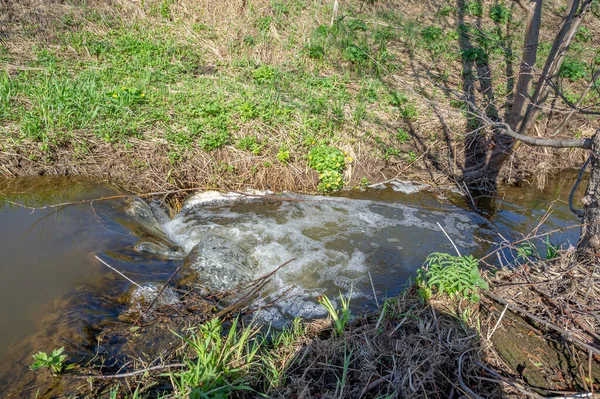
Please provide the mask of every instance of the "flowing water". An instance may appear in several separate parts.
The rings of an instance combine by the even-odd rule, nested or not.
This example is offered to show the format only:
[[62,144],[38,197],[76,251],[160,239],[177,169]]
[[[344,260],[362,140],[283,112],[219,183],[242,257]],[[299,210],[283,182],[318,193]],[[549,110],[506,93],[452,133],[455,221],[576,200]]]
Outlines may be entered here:
[[[25,372],[31,353],[63,346],[74,360],[88,358],[96,346],[94,326],[118,316],[128,307],[122,298],[132,284],[96,260],[97,255],[138,283],[155,282],[164,283],[177,267],[191,262],[187,260],[206,237],[218,237],[244,256],[249,275],[240,278],[256,278],[291,260],[265,289],[257,305],[268,302],[285,292],[289,292],[277,305],[261,313],[262,320],[279,326],[295,316],[311,318],[326,315],[315,299],[324,293],[331,297],[352,292],[352,305],[355,312],[374,309],[376,295],[380,298],[396,294],[415,273],[428,254],[435,251],[455,252],[440,225],[463,254],[485,255],[501,238],[516,239],[534,229],[550,207],[552,211],[538,232],[559,229],[580,222],[569,211],[566,202],[573,179],[564,177],[550,182],[544,192],[528,187],[508,189],[492,206],[475,213],[468,207],[466,199],[456,193],[428,190],[407,194],[415,188],[397,183],[363,191],[352,191],[333,197],[317,197],[287,194],[283,202],[258,198],[214,197],[206,194],[190,197],[179,214],[169,220],[156,204],[149,208],[140,200],[138,212],[126,198],[33,211],[13,205],[9,201],[25,203],[34,207],[120,194],[115,189],[78,180],[51,178],[0,180],[0,301],[0,385]],[[574,227],[551,235],[550,242],[576,245],[579,229]],[[221,279],[223,269],[210,271],[205,268],[198,272],[200,282],[207,285],[239,280]],[[18,388],[23,392],[33,387],[23,386]]]

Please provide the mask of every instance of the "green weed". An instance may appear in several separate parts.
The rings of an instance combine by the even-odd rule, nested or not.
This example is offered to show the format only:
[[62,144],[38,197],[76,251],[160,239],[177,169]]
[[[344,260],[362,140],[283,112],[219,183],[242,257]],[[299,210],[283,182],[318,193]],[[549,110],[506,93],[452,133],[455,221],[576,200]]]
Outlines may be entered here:
[[349,307],[350,303],[350,299],[352,295],[352,290],[347,298],[343,298],[345,297],[340,293],[340,299],[341,307],[337,309],[326,295],[319,296],[318,300],[321,305],[325,308],[332,319],[334,324],[334,331],[337,335],[341,336],[350,320],[351,312]]
[[444,4],[436,13],[436,15],[441,16],[448,16],[452,14],[456,13],[456,7],[453,6],[449,4]]
[[264,393],[268,394],[271,389],[279,387],[284,381],[286,373],[293,362],[297,355],[297,348],[300,342],[304,339],[306,332],[306,328],[301,319],[297,317],[291,324],[279,332],[274,332],[271,336],[271,342],[269,346],[269,350],[262,351],[261,356],[261,372],[264,378]]
[[259,142],[256,136],[247,136],[238,140],[236,144],[236,148],[243,150],[252,152],[254,155],[258,155],[262,152],[263,144]]
[[510,9],[503,3],[498,3],[491,6],[489,12],[489,16],[492,21],[498,24],[506,24],[510,19],[512,14]]
[[483,6],[481,2],[481,0],[476,0],[474,1],[470,1],[465,3],[464,6],[464,10],[467,14],[472,16],[475,17],[482,17],[483,15]]
[[45,368],[49,369],[52,373],[56,375],[61,373],[74,367],[74,365],[66,365],[66,361],[67,355],[63,354],[64,350],[64,347],[54,349],[49,356],[46,352],[39,352],[33,356],[35,362],[29,368],[34,371],[41,368]]
[[408,103],[409,99],[405,94],[396,91],[392,91],[391,93],[390,91],[390,104],[397,107],[401,107],[407,103]]
[[325,50],[323,46],[322,45],[314,44],[310,44],[305,47],[305,52],[307,56],[313,59],[320,60],[324,59],[325,55]]
[[311,149],[308,156],[309,162],[309,166],[316,170],[319,174],[320,181],[318,189],[325,192],[338,190],[342,188],[344,184],[342,176],[342,173],[346,166],[346,161],[347,159],[342,151],[334,147],[324,145],[320,145]]
[[206,323],[201,325],[188,337],[177,336],[193,351],[184,360],[186,367],[182,370],[171,374],[177,392],[181,397],[188,395],[192,398],[225,398],[237,391],[252,390],[248,384],[249,379],[248,374],[260,365],[259,350],[263,342],[256,339],[257,330],[251,325],[238,330],[239,319],[234,319],[227,335],[223,336],[222,321],[216,318]]
[[559,71],[559,76],[567,79],[572,82],[584,79],[588,76],[588,65],[583,61],[579,59],[574,58],[567,56],[564,60],[562,65]]
[[429,255],[424,264],[419,270],[416,282],[422,296],[426,299],[435,294],[441,295],[446,294],[452,298],[457,296],[466,298],[474,302],[479,301],[479,295],[478,293],[480,289],[488,289],[488,285],[479,272],[478,261],[471,256],[454,256],[444,253],[435,252]]
[[280,148],[277,154],[277,157],[278,161],[284,164],[285,164],[289,163],[290,159],[290,150],[284,147],[283,147],[281,148]]
[[256,69],[252,72],[252,76],[255,81],[261,84],[265,84],[272,83],[278,75],[278,71],[275,67],[268,65],[261,65]]
[[208,151],[212,151],[220,148],[229,143],[231,136],[229,132],[223,130],[217,132],[211,133],[207,133],[203,134],[199,141],[199,145],[203,150]]
[[546,259],[549,260],[555,259],[559,257],[559,255],[560,245],[555,245],[550,242],[548,237],[547,237],[545,242],[546,248]]
[[409,120],[414,120],[418,117],[419,113],[417,108],[416,107],[413,103],[408,103],[406,104],[400,108],[400,114],[402,118]]
[[438,54],[448,49],[449,45],[446,39],[445,35],[443,31],[440,27],[434,26],[429,26],[421,30],[421,36],[425,44],[425,48],[431,51],[435,54]]
[[410,139],[410,137],[411,137],[409,133],[402,129],[398,129],[398,130],[395,136],[396,140],[401,144],[403,144],[407,143]]

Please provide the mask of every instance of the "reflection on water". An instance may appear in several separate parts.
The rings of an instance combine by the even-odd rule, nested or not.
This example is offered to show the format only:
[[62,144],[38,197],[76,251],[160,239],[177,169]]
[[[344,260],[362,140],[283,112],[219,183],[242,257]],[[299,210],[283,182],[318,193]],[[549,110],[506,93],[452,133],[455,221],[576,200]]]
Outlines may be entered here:
[[[2,254],[0,265],[0,355],[4,355],[10,345],[18,342],[35,331],[35,324],[43,318],[50,303],[56,298],[71,291],[75,288],[95,280],[104,272],[93,259],[95,253],[118,245],[127,240],[128,232],[109,225],[104,215],[111,210],[111,203],[97,203],[92,210],[89,204],[72,206],[60,209],[31,210],[17,207],[1,201],[2,206],[0,216],[0,250]],[[73,201],[113,194],[114,190],[80,181],[51,178],[22,179],[23,184],[15,185],[15,181],[0,181],[5,192],[8,186],[12,191],[8,198],[34,206],[42,206],[46,203]]]
[[[161,225],[168,238],[187,252],[208,232],[217,233],[234,241],[244,248],[258,265],[257,275],[264,274],[293,257],[297,260],[282,270],[269,291],[277,293],[295,284],[293,300],[282,302],[276,312],[271,312],[272,321],[291,316],[318,316],[323,312],[313,299],[321,293],[333,294],[353,288],[355,310],[374,307],[369,273],[379,297],[396,294],[432,250],[452,252],[452,247],[436,224],[441,224],[464,252],[482,256],[502,237],[513,240],[534,229],[552,204],[552,212],[539,232],[548,231],[579,223],[566,203],[573,178],[552,180],[543,192],[530,187],[512,188],[501,194],[492,207],[475,214],[464,199],[456,194],[423,192],[407,195],[388,189],[349,192],[337,197],[318,198],[294,195],[298,202],[256,202],[188,206],[176,218]],[[110,258],[110,263],[139,283],[166,280],[183,260],[134,251],[138,239],[134,220],[123,211],[124,199],[33,211],[0,202],[0,250],[2,254],[0,265],[0,355],[6,367],[0,368],[0,384],[18,369],[26,370],[27,363],[16,364],[17,359],[29,359],[32,353],[65,345],[69,354],[79,354],[82,358],[94,348],[94,335],[89,326],[101,320],[116,316],[123,306],[116,299],[126,291],[130,284],[94,260],[96,253]],[[40,178],[15,180],[0,180],[0,197],[36,206],[117,194],[114,189],[77,180]],[[576,244],[579,229],[571,229],[554,234],[550,241]],[[24,339],[37,331],[34,339]]]

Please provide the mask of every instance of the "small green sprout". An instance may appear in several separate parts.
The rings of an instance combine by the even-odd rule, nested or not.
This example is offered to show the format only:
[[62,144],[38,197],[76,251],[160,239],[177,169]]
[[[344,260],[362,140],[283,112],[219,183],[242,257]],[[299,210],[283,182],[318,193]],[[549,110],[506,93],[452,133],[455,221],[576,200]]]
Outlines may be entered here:
[[67,370],[72,369],[75,365],[66,365],[65,363],[67,355],[63,354],[64,350],[64,347],[54,349],[50,355],[46,353],[41,351],[37,354],[33,355],[35,362],[29,368],[34,371],[43,368],[48,368],[53,374],[57,375]]

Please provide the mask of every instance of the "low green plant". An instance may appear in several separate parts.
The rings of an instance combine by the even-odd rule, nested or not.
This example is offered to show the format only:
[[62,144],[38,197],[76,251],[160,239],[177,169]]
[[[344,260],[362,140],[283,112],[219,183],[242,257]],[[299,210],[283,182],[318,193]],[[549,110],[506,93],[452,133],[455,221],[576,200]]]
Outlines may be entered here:
[[342,151],[334,147],[323,145],[319,145],[312,148],[308,155],[309,162],[309,166],[316,170],[319,174],[320,183],[317,190],[326,192],[338,190],[342,188],[344,184],[342,173],[346,166],[346,161],[347,159]]
[[344,54],[345,59],[356,64],[366,61],[368,58],[368,54],[364,49],[357,45],[353,44],[349,44],[345,49]]
[[64,350],[64,346],[53,350],[50,355],[45,352],[39,352],[33,356],[35,362],[29,368],[34,371],[42,368],[46,368],[50,370],[53,374],[57,375],[67,370],[72,369],[75,365],[67,365],[66,362],[67,355],[63,354]]
[[409,99],[406,95],[400,92],[396,91],[392,91],[391,93],[390,91],[390,104],[393,106],[397,107],[401,107],[407,103],[408,103]]
[[575,40],[579,42],[586,42],[590,41],[593,36],[590,32],[589,28],[585,26],[581,26],[576,34]]
[[566,56],[564,60],[562,65],[559,71],[559,76],[573,82],[586,78],[588,75],[588,66],[585,62],[578,59]]
[[479,47],[472,47],[461,51],[461,56],[464,61],[470,62],[474,62],[479,65],[483,64],[487,61],[489,57],[485,50]]
[[410,137],[410,134],[404,130],[400,128],[397,132],[395,138],[396,136],[396,140],[401,144],[404,144],[409,141]]
[[448,44],[442,28],[435,26],[429,26],[421,30],[421,36],[426,48],[436,54],[444,51],[448,49]]
[[320,181],[317,187],[319,191],[327,192],[340,190],[344,185],[342,174],[340,172],[333,170],[327,170],[319,175]]
[[[340,378],[336,377],[337,382],[336,383],[336,391],[333,397],[340,397],[340,398],[344,397],[344,390],[347,384],[350,366],[354,350],[347,351],[347,348],[345,344],[344,349],[344,359],[342,367],[342,377]],[[337,395],[339,391],[339,396]]]
[[239,319],[234,319],[228,333],[224,336],[221,319],[216,318],[201,325],[188,337],[178,335],[191,350],[191,354],[184,359],[185,367],[180,371],[171,373],[171,378],[180,397],[201,398],[226,398],[236,391],[250,390],[248,374],[260,365],[260,351],[263,341],[257,338],[257,330],[252,324],[238,329]]
[[262,152],[263,145],[257,138],[256,136],[246,136],[239,139],[236,144],[236,148],[243,150],[252,152],[254,155],[258,155]]
[[365,189],[371,184],[368,178],[366,177],[362,177],[359,183],[359,186],[357,186],[361,189]]
[[554,244],[551,243],[548,237],[547,237],[545,242],[546,248],[546,259],[549,260],[555,259],[559,257],[559,255],[560,245]]
[[419,113],[417,108],[416,107],[413,103],[406,103],[400,110],[400,114],[402,118],[410,120],[413,120],[417,118]]
[[325,54],[325,50],[323,46],[322,45],[314,44],[310,44],[305,47],[305,52],[308,57],[314,59],[318,60],[322,60],[324,58]]
[[290,159],[290,151],[288,148],[282,147],[278,150],[277,157],[278,161],[284,164],[285,164],[289,163]]
[[261,352],[261,362],[263,366],[260,370],[263,376],[264,384],[264,393],[268,394],[271,389],[279,387],[284,382],[285,373],[293,363],[298,353],[298,346],[305,339],[306,327],[300,318],[295,318],[291,325],[284,327],[281,331],[272,333],[269,349]]
[[407,162],[412,164],[413,163],[417,161],[417,155],[413,150],[409,150],[408,153],[405,154],[405,158],[407,161]]
[[141,398],[140,390],[142,386],[143,385],[138,385],[131,396],[124,394],[120,392],[120,385],[118,385],[114,388],[111,388],[110,392],[109,390],[109,398],[112,399],[137,399]]
[[441,295],[446,294],[452,298],[457,297],[462,297],[474,302],[479,301],[479,289],[489,289],[486,281],[483,278],[480,273],[477,260],[470,255],[466,256],[454,256],[444,253],[434,252],[428,256],[423,266],[419,269],[416,281],[420,294],[424,299],[428,299],[433,295]]
[[510,9],[503,3],[498,3],[491,6],[489,11],[489,15],[491,20],[498,24],[506,24],[510,19],[512,14]]
[[516,246],[517,254],[517,260],[522,260],[526,261],[530,259],[530,258],[539,259],[539,253],[536,247],[531,241],[526,241]]
[[439,9],[436,13],[437,16],[448,16],[455,13],[457,8],[449,4],[446,4],[439,8]]
[[357,19],[351,19],[347,20],[345,25],[349,30],[354,31],[367,31],[367,26],[365,22],[361,20]]
[[480,0],[476,0],[474,1],[470,1],[465,3],[464,6],[464,11],[468,14],[475,17],[482,17],[483,15],[483,6]]
[[204,133],[199,142],[199,146],[206,151],[210,151],[218,149],[229,143],[230,137],[230,133],[226,131],[220,131],[212,133]]
[[255,24],[256,27],[261,33],[266,34],[269,30],[274,19],[270,16],[263,16],[258,19]]
[[345,160],[344,153],[337,148],[325,145],[319,145],[312,148],[308,155],[309,161],[309,166],[315,169],[316,171],[321,173],[328,170],[342,171],[345,167]]
[[350,303],[350,299],[352,295],[352,289],[346,299],[340,292],[340,299],[341,307],[337,310],[329,298],[325,295],[319,296],[318,301],[327,311],[329,315],[332,319],[334,324],[334,333],[341,336],[350,320],[351,315],[351,311],[349,307]]
[[275,67],[268,65],[261,65],[251,73],[254,80],[259,83],[262,84],[272,83],[278,75],[278,71]]

